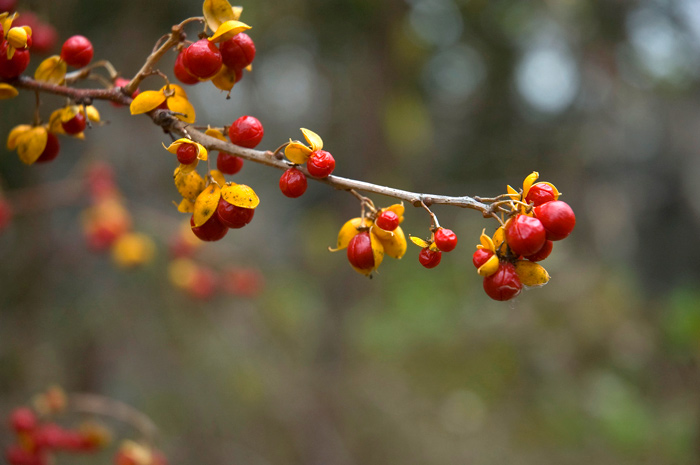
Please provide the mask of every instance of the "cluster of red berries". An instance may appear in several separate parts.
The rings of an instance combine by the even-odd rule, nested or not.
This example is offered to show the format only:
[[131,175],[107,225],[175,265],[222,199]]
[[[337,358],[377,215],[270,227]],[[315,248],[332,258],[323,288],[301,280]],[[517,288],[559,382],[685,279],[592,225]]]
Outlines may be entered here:
[[60,451],[78,453],[87,453],[94,452],[101,448],[109,439],[102,428],[90,427],[89,425],[79,429],[69,429],[52,422],[42,422],[32,408],[20,407],[12,411],[9,418],[10,428],[16,433],[17,442],[6,449],[6,460],[11,465],[49,465],[52,453]]
[[416,238],[412,238],[413,242],[422,247],[421,251],[418,258],[421,265],[429,269],[437,267],[441,261],[443,252],[450,252],[456,248],[458,240],[457,235],[450,229],[439,227],[433,232],[432,240],[428,242]]
[[179,81],[188,85],[193,85],[213,78],[222,71],[223,65],[229,71],[234,73],[236,83],[242,78],[244,69],[252,64],[256,53],[255,43],[247,34],[240,32],[233,37],[220,43],[218,47],[206,38],[198,40],[182,50],[178,55],[174,67],[174,74]]
[[537,263],[547,258],[553,250],[553,242],[566,238],[573,230],[576,222],[574,212],[568,204],[558,199],[559,194],[555,187],[548,183],[540,182],[525,187],[522,193],[515,195],[512,215],[503,227],[499,228],[494,235],[493,239],[487,238],[473,255],[473,264],[484,277],[483,285],[485,291],[491,298],[501,301],[512,299],[520,293],[524,285],[529,286],[544,285],[549,279],[547,272]]
[[286,196],[292,198],[297,198],[303,195],[307,188],[307,182],[306,175],[295,166],[306,163],[307,172],[313,177],[321,179],[326,178],[331,175],[335,168],[335,160],[330,152],[323,150],[323,143],[320,137],[311,131],[302,128],[303,134],[310,146],[310,148],[297,141],[289,143],[285,150],[285,155],[289,158],[293,165],[284,172],[280,178],[279,185],[281,192]]

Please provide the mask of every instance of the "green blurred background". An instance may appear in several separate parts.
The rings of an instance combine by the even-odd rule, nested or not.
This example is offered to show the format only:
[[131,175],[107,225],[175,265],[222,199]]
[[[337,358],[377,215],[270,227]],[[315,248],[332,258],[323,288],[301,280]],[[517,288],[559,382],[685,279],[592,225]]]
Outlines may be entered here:
[[[266,280],[263,292],[254,299],[221,295],[203,302],[176,290],[167,279],[167,241],[181,218],[173,207],[172,160],[160,145],[169,139],[144,118],[98,103],[107,126],[90,131],[85,142],[63,139],[60,157],[48,166],[25,167],[3,147],[0,174],[6,195],[73,176],[86,158],[112,162],[138,229],[158,240],[158,257],[149,267],[131,272],[119,271],[107,256],[87,250],[79,216],[88,203],[85,197],[57,208],[50,189],[0,235],[0,406],[2,416],[50,384],[114,397],[147,413],[161,428],[160,446],[174,464],[507,464],[694,464],[700,462],[700,266],[700,201],[700,2],[693,0],[599,1],[569,0],[269,0],[244,3],[243,17],[258,48],[253,70],[234,88],[231,101],[208,83],[187,89],[203,124],[225,125],[244,114],[257,116],[266,128],[261,148],[273,149],[306,127],[318,132],[337,161],[336,174],[416,191],[457,195],[497,195],[535,170],[558,187],[577,214],[576,231],[544,263],[552,276],[550,284],[504,304],[488,299],[470,261],[481,230],[496,225],[473,211],[436,207],[441,223],[459,233],[460,245],[434,271],[421,268],[413,245],[402,261],[386,260],[372,281],[352,272],[343,253],[327,253],[342,223],[359,212],[355,198],[312,182],[302,199],[286,199],[277,188],[280,172],[248,163],[234,180],[251,185],[263,200],[252,223],[205,250],[199,258],[216,269],[231,265],[258,268]],[[136,72],[158,38],[183,18],[202,14],[199,1],[141,1],[39,0],[19,3],[57,26],[61,41],[77,32],[93,39],[97,58],[108,58],[127,77]],[[33,95],[0,103],[0,134],[31,120]],[[426,237],[430,220],[423,210],[408,208],[405,231]],[[96,461],[59,458],[59,463],[110,463],[107,455]],[[46,98],[45,116],[63,100]],[[174,55],[170,53],[161,68],[171,74]],[[0,429],[1,446],[12,440],[8,430]],[[141,88],[161,87],[155,77]],[[372,197],[381,206],[392,200]],[[43,58],[34,55],[30,70]]]

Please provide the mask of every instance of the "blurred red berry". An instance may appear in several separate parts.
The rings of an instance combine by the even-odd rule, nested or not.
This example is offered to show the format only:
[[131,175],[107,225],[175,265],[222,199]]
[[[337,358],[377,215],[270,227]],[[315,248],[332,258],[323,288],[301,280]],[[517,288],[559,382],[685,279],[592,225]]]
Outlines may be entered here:
[[73,135],[81,133],[85,130],[87,121],[85,116],[82,112],[78,112],[72,119],[61,123],[63,130],[68,134]]
[[200,39],[192,44],[183,51],[182,65],[194,76],[200,79],[208,79],[213,77],[220,71],[222,64],[222,59],[220,51],[215,44],[205,39]]
[[223,238],[228,231],[228,228],[220,222],[217,215],[213,214],[204,224],[198,227],[194,225],[194,216],[191,217],[190,223],[193,233],[199,238],[204,241],[217,241]]
[[225,174],[232,175],[238,173],[241,169],[243,165],[243,159],[241,158],[225,152],[219,152],[217,158],[217,169]]
[[60,56],[62,60],[71,66],[78,68],[83,68],[91,62],[94,52],[92,44],[89,39],[81,35],[74,35],[65,41],[62,47]]
[[179,163],[186,165],[193,163],[197,158],[197,146],[188,143],[184,143],[178,146],[176,153]]
[[45,163],[54,160],[57,156],[60,150],[60,144],[58,138],[54,134],[49,132],[47,135],[47,142],[45,147],[42,153],[36,161],[36,163]]
[[350,263],[354,267],[362,270],[366,270],[374,268],[374,253],[372,249],[370,236],[368,232],[363,231],[352,237],[348,244],[347,251],[347,256]]
[[544,260],[550,255],[553,249],[553,242],[550,240],[546,240],[543,246],[537,253],[523,257],[529,260],[535,262]]
[[0,46],[0,78],[9,79],[13,79],[21,75],[26,69],[30,60],[30,54],[28,50],[17,49],[11,59],[7,59],[7,54],[8,42],[3,40]]
[[37,417],[33,410],[27,407],[18,407],[13,410],[10,415],[9,420],[11,428],[16,432],[28,432],[33,430],[37,427],[38,423]]
[[526,203],[531,203],[535,206],[537,206],[547,202],[552,201],[557,199],[557,193],[552,185],[547,183],[535,183],[530,189],[525,199]]
[[546,232],[546,238],[553,241],[564,239],[571,233],[575,226],[576,221],[574,212],[568,204],[559,200],[545,203],[534,208],[534,214],[541,222]]
[[188,85],[192,85],[196,84],[200,82],[198,78],[190,73],[183,63],[184,56],[184,52],[180,52],[177,56],[174,67],[174,73],[177,79],[181,82]]
[[485,249],[477,249],[474,253],[472,258],[474,266],[478,269],[488,261],[494,254],[491,250]]

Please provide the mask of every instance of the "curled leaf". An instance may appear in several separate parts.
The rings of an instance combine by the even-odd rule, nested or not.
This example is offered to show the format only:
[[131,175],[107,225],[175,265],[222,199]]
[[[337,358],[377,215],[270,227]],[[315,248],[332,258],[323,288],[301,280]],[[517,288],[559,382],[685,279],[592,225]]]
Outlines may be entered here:
[[494,254],[480,267],[477,270],[478,274],[485,277],[489,276],[495,273],[498,269],[500,263],[498,257]]
[[309,158],[312,151],[306,146],[300,142],[296,141],[292,142],[290,142],[285,148],[285,156],[293,163],[301,165],[305,163]]
[[206,161],[208,157],[208,153],[206,148],[202,145],[187,138],[181,138],[171,143],[167,148],[163,143],[163,145],[170,153],[177,154],[179,147],[183,145],[191,145],[195,147],[197,155],[197,159],[200,160]]
[[227,21],[236,20],[240,17],[241,10],[236,11],[227,0],[205,0],[203,4],[203,14],[206,24],[212,31],[216,31],[221,25]]
[[532,186],[539,176],[538,172],[535,171],[526,177],[523,183],[523,198],[527,197],[529,191]]
[[[92,105],[89,105],[85,107],[86,111],[86,115],[89,121],[97,123],[101,122],[100,121],[100,116],[99,112],[96,107]],[[84,113],[83,109],[81,107],[81,113]]]
[[488,250],[494,253],[496,249],[493,241],[489,236],[485,234],[485,229],[483,229],[480,238],[480,245],[477,246],[477,248]]
[[130,111],[132,115],[143,114],[155,109],[167,100],[162,91],[152,91],[148,90],[140,93],[134,98],[130,105]]
[[35,80],[52,84],[60,85],[65,81],[65,77],[67,70],[67,65],[57,54],[44,60],[37,68],[34,75]]
[[193,220],[196,227],[202,226],[216,211],[221,195],[221,190],[218,185],[212,183],[198,195],[194,204],[194,211]]
[[320,136],[314,132],[304,128],[300,128],[306,140],[309,144],[311,146],[311,150],[314,151],[321,150],[323,147],[323,142]]
[[222,196],[226,202],[238,207],[254,209],[259,205],[260,201],[253,189],[246,185],[241,184],[229,183],[222,190]]
[[430,243],[420,238],[414,236],[410,236],[410,239],[413,243],[422,248],[426,248],[430,247]]

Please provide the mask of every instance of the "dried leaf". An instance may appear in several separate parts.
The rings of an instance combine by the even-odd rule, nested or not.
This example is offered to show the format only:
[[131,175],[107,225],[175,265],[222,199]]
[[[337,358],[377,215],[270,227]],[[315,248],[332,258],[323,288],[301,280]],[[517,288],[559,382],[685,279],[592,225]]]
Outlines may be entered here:
[[321,150],[323,147],[323,142],[320,136],[314,132],[304,128],[300,128],[306,140],[309,144],[311,146],[311,150],[314,151]]

